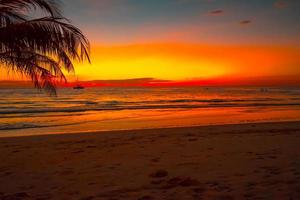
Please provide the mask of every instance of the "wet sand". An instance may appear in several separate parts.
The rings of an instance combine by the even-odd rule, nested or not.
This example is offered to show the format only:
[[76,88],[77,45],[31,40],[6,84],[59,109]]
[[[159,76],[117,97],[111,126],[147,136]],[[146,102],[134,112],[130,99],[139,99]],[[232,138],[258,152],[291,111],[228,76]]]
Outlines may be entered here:
[[112,200],[145,200],[160,199],[173,200],[208,199],[217,200],[248,199],[293,200],[300,199],[300,122],[282,122],[278,123],[270,123],[180,128],[123,131],[81,134],[37,136],[10,138],[0,138],[0,199],[10,200],[27,199],[45,200],[50,199],[66,199],[91,200],[95,199]]

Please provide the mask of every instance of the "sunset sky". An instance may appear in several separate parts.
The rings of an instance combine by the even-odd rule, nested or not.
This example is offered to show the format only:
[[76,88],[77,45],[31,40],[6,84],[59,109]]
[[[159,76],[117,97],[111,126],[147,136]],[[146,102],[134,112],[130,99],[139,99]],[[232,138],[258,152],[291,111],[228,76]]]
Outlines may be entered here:
[[[180,80],[213,79],[224,77],[234,79],[244,77],[279,77],[300,76],[300,0],[182,0],[62,0],[63,8],[65,16],[71,19],[74,24],[81,28],[90,40],[92,47],[92,64],[84,63],[76,63],[76,71],[80,80],[103,80],[141,78],[150,78],[168,80]],[[8,79],[15,79],[10,76]]]

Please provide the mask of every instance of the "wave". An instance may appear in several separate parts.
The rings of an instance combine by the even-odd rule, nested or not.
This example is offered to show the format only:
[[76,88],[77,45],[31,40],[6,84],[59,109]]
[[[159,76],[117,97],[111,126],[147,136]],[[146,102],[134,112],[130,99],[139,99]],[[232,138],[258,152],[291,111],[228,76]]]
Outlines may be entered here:
[[31,123],[23,123],[19,122],[21,123],[5,124],[1,124],[0,126],[0,130],[8,130],[23,129],[36,128],[40,128],[45,126],[38,125]]
[[42,124],[39,122],[35,122],[40,124],[30,123],[22,123],[24,122],[10,123],[0,124],[0,131],[3,130],[9,130],[26,129],[40,128],[53,127],[58,127],[65,126],[76,125],[83,124],[91,122],[97,122],[97,120],[92,120],[88,121],[85,121],[73,123],[68,123],[56,124],[58,123],[52,124]]
[[[140,101],[137,103],[153,104],[154,103],[218,103],[235,102],[262,102],[277,101],[281,101],[284,99],[266,98],[261,98],[259,99],[183,99],[165,100],[147,101]],[[136,103],[138,102],[127,102],[130,103]]]
[[[124,101],[112,100],[108,101],[86,100],[71,100],[61,99],[57,100],[35,101],[32,102],[28,101],[16,101],[0,102],[0,114],[11,114],[34,113],[61,112],[75,112],[94,111],[109,110],[142,109],[187,108],[218,107],[222,107],[252,106],[270,106],[270,104],[277,106],[277,104],[283,105],[284,101],[286,106],[287,100],[278,98],[267,98],[245,99],[220,98],[210,99],[191,99],[188,98],[184,99],[164,99],[152,100],[130,101]],[[290,100],[290,102],[294,102],[299,100],[295,98]],[[293,103],[288,105],[294,105]]]
[[116,102],[113,104],[101,104],[103,105],[93,104],[85,106],[60,107],[52,107],[40,108],[32,107],[28,108],[6,109],[0,109],[0,114],[4,115],[13,114],[18,114],[41,113],[67,113],[78,112],[99,111],[103,111],[126,110],[136,110],[159,109],[182,109],[205,108],[223,108],[221,107],[227,108],[232,107],[230,108],[241,107],[269,107],[292,106],[300,106],[300,102],[294,102],[288,103],[284,102],[280,103],[270,103],[266,102],[254,103],[238,103],[234,102],[232,103],[228,102],[222,103],[224,101],[209,101],[212,103],[206,104],[155,104],[155,103],[147,105],[131,105],[121,104]]

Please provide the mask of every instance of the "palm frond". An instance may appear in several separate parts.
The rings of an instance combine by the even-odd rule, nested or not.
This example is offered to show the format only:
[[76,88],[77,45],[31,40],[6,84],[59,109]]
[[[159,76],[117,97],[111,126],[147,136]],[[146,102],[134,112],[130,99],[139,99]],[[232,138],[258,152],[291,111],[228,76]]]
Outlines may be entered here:
[[0,50],[5,51],[12,49],[18,50],[25,49],[29,49],[46,54],[50,56],[56,57],[60,62],[62,62],[68,71],[72,71],[71,63],[71,59],[76,59],[82,61],[86,59],[90,62],[89,53],[90,49],[90,45],[86,37],[82,33],[79,29],[68,23],[61,20],[65,19],[59,18],[54,18],[47,17],[43,18],[37,19],[14,24],[0,29]]
[[[90,45],[87,39],[79,29],[71,24],[66,18],[62,17],[57,1],[53,0],[0,0],[0,62],[4,64],[10,71],[17,71],[25,76],[30,77],[36,87],[45,89],[52,94],[56,94],[55,85],[57,81],[67,81],[62,71],[63,68],[68,72],[74,72],[74,68],[72,60],[76,60],[80,61],[87,60],[90,62],[89,54],[90,50]],[[24,13],[24,9],[28,11],[31,9],[41,9],[45,11],[46,16],[41,18],[32,19]]]
[[62,81],[66,82],[66,78],[63,73],[58,63],[54,60],[48,57],[34,52],[26,51],[22,51],[20,52],[6,52],[0,54],[0,62],[5,65],[8,70],[14,72],[18,72],[27,77],[31,78],[35,86],[40,89],[43,88],[48,92],[54,95],[56,94],[55,85],[56,81]]
[[57,0],[56,1],[52,0],[0,0],[0,8],[8,10],[16,10],[14,11],[20,12],[24,11],[24,9],[30,10],[33,9],[41,9],[50,14],[51,16],[56,17],[60,17],[61,15],[61,11],[59,8],[59,4]]

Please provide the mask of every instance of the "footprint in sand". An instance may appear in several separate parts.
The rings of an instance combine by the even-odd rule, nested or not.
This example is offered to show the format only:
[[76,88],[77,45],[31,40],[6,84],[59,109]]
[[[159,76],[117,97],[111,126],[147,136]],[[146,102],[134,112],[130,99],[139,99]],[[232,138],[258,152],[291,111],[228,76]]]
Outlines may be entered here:
[[5,199],[10,200],[18,200],[29,199],[30,197],[30,195],[28,193],[24,192],[18,192],[20,193],[10,194],[11,195],[0,194],[0,199],[7,200]]
[[152,161],[150,162],[157,163],[160,161],[160,158],[154,158],[150,160]]
[[93,145],[89,145],[87,146],[85,147],[87,148],[91,148],[89,149],[93,148],[97,148],[97,146]]
[[163,189],[170,189],[178,187],[190,187],[197,186],[201,183],[196,179],[195,179],[188,177],[176,177],[172,178],[166,181],[164,185],[160,188]]
[[199,140],[196,138],[191,138],[187,140],[190,142],[194,142]]
[[149,175],[150,177],[155,178],[162,178],[168,176],[168,172],[165,170],[158,170],[154,172]]
[[144,196],[143,196],[137,199],[140,200],[150,200],[154,199],[152,196],[146,195]]
[[93,196],[90,196],[86,197],[80,198],[80,200],[92,200],[96,197]]
[[223,200],[232,200],[236,199],[232,196],[228,195],[220,195],[222,196],[218,196],[214,199]]
[[83,153],[85,151],[81,150],[79,150],[71,152],[74,154]]

